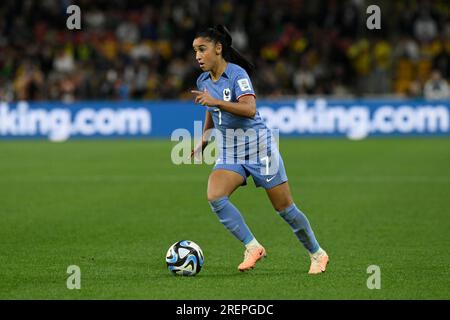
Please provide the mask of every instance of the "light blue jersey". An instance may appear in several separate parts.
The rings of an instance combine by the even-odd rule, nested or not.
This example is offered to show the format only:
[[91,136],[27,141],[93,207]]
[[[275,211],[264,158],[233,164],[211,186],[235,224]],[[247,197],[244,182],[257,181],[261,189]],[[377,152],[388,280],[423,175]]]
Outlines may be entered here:
[[[239,98],[246,95],[252,95],[256,97],[251,81],[246,71],[241,67],[232,63],[228,63],[226,68],[219,80],[215,82],[211,79],[209,72],[205,72],[200,75],[197,81],[197,86],[199,91],[203,91],[207,89],[211,96],[217,99],[233,102],[238,102]],[[221,110],[216,107],[208,107],[208,110],[211,114],[216,128],[224,133],[225,133],[224,129],[230,128],[234,129],[238,128],[245,129],[268,129],[257,111],[254,118],[241,117]]]
[[[220,132],[223,139],[222,148],[219,148],[219,162],[233,163],[237,163],[250,158],[257,160],[256,152],[261,151],[266,151],[270,153],[271,144],[267,143],[272,136],[270,131],[265,124],[258,111],[253,118],[238,116],[213,106],[208,108],[214,123],[214,127]],[[209,72],[205,72],[200,75],[197,81],[197,86],[200,92],[207,89],[211,96],[217,99],[233,102],[237,102],[240,97],[247,95],[255,95],[251,81],[246,71],[241,67],[232,63],[228,63],[226,68],[220,79],[215,82],[211,78]],[[263,147],[269,150],[256,150]],[[241,131],[236,131],[236,129],[241,129]]]
[[[219,131],[223,139],[221,148],[219,142],[219,155],[214,169],[225,169],[237,172],[245,177],[252,175],[256,185],[267,188],[272,187],[287,180],[282,160],[279,154],[274,137],[270,130],[265,124],[258,111],[253,118],[244,117],[233,114],[214,106],[207,106],[212,117],[215,129]],[[231,102],[238,102],[239,98],[246,95],[252,95],[256,97],[250,78],[244,68],[232,63],[227,63],[225,70],[218,81],[213,81],[209,72],[202,73],[197,80],[197,87],[199,91],[207,90],[213,98]]]

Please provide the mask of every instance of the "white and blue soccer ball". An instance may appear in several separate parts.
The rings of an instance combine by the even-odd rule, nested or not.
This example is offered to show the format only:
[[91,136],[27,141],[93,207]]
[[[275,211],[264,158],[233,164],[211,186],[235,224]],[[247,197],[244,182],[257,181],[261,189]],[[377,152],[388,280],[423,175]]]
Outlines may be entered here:
[[168,270],[174,275],[189,276],[193,276],[200,272],[204,262],[204,258],[203,253],[201,249],[195,242],[187,240],[183,240],[175,243],[171,246],[167,252],[166,257],[166,261]]

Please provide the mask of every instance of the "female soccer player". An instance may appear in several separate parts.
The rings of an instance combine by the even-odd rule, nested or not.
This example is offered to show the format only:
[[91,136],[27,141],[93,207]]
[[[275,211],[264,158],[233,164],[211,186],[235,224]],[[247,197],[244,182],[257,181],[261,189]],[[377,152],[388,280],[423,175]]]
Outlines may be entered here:
[[[237,269],[241,271],[251,270],[259,260],[266,256],[266,250],[256,239],[245,222],[238,209],[230,202],[229,197],[240,186],[246,184],[247,177],[251,174],[256,186],[264,188],[274,208],[284,220],[288,223],[299,240],[308,251],[311,259],[309,274],[317,274],[325,271],[329,258],[317,241],[306,216],[294,204],[289,187],[284,166],[271,132],[265,125],[256,108],[256,97],[249,75],[254,67],[239,52],[232,47],[232,38],[225,26],[219,25],[197,34],[193,42],[193,46],[200,68],[204,71],[197,80],[197,90],[191,91],[196,95],[195,102],[207,107],[202,139],[198,146],[192,151],[191,156],[197,157],[207,145],[208,138],[207,133],[213,128],[222,133],[224,142],[220,148],[219,156],[208,180],[207,197],[213,212],[217,215],[221,223],[239,240],[245,245],[244,259]],[[232,144],[234,137],[230,140],[230,129],[255,130],[266,133],[263,138],[250,135],[240,147],[245,146],[245,155],[233,151],[238,147]],[[253,162],[246,161],[255,153],[247,154],[253,145],[257,145],[257,150],[267,149],[271,157],[256,158]],[[269,170],[268,162],[274,170]],[[237,158],[246,160],[236,162]]]

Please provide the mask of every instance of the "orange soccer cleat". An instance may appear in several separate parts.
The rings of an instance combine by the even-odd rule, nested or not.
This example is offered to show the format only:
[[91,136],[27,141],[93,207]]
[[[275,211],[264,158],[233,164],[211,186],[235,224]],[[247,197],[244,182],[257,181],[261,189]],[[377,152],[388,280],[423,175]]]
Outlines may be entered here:
[[244,261],[238,266],[238,270],[242,272],[248,270],[253,269],[257,262],[263,258],[266,257],[266,251],[264,247],[260,246],[253,246],[255,247],[248,248],[244,253]]
[[311,274],[318,274],[324,272],[325,272],[327,265],[329,261],[329,257],[326,252],[322,249],[320,248],[317,253],[311,254],[310,253],[311,263],[310,268],[308,273]]

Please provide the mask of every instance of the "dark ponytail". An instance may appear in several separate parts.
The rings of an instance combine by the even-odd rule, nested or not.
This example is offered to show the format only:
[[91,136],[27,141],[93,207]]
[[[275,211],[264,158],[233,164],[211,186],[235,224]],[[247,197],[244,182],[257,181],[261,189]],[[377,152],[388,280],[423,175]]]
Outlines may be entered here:
[[208,28],[207,30],[197,33],[196,38],[201,37],[208,38],[215,42],[220,42],[222,45],[222,54],[224,59],[229,62],[234,63],[240,66],[245,69],[248,74],[251,75],[254,69],[254,65],[249,61],[237,50],[232,46],[232,38],[229,32],[225,26],[221,25],[217,25],[212,28]]

